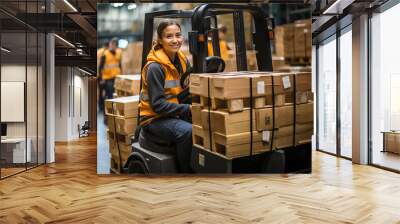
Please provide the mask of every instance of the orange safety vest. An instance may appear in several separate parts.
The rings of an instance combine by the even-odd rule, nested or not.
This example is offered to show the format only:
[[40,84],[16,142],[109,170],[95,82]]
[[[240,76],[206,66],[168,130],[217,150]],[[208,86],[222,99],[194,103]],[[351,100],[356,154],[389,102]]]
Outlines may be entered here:
[[[173,103],[179,104],[177,97],[183,90],[180,84],[180,76],[179,71],[175,67],[163,49],[157,50],[152,49],[147,57],[147,62],[144,67],[141,74],[142,82],[142,86],[140,94],[140,101],[139,106],[140,112],[140,116],[143,116],[155,118],[161,116],[154,112],[149,102],[148,90],[147,75],[147,70],[149,65],[156,62],[160,64],[165,75],[164,95],[168,102]],[[182,68],[183,73],[185,73],[187,68],[187,59],[185,55],[180,51],[178,51],[177,55],[180,61]],[[141,123],[148,123],[153,119],[150,119]]]
[[116,54],[112,54],[109,49],[104,52],[105,58],[105,62],[104,67],[102,73],[102,79],[105,80],[114,79],[116,76],[121,74],[120,61],[121,63],[121,50],[119,49],[117,49],[115,53]]
[[[228,49],[227,42],[224,40],[220,40],[220,50],[221,58],[225,61],[229,59]],[[210,40],[208,43],[208,54],[209,56],[213,56],[214,55],[213,52],[213,48],[212,43]]]
[[96,66],[97,70],[97,74],[99,74],[99,71],[98,70],[101,58],[103,55],[106,49],[103,47],[99,49],[98,48],[97,55],[97,68]]

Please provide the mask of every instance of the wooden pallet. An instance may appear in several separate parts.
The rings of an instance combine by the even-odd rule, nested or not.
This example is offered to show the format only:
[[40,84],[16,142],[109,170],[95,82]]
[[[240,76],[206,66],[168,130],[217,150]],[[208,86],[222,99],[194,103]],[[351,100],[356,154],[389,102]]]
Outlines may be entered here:
[[285,59],[288,64],[293,65],[310,65],[311,63],[311,57],[290,57]]
[[[235,112],[239,112],[244,110],[250,108],[250,98],[226,99],[221,99],[215,98],[209,99],[209,98],[197,95],[193,95],[192,102],[199,105],[203,108],[207,108],[211,102],[211,110],[226,110],[231,113]],[[272,105],[272,96],[263,96],[259,97],[253,97],[253,108],[262,108],[266,106]],[[285,104],[286,94],[276,94],[275,97],[275,105],[280,106]]]

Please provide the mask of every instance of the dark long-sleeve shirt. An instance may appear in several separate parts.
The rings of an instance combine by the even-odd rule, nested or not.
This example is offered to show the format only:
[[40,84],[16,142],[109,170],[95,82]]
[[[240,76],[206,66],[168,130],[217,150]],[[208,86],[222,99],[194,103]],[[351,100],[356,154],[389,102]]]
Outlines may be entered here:
[[[147,71],[147,82],[149,101],[151,107],[155,113],[159,114],[164,117],[174,117],[182,115],[187,115],[190,111],[190,104],[178,104],[169,102],[164,95],[165,74],[160,64],[155,62],[149,65]],[[174,64],[178,71],[182,76],[182,68],[178,58],[174,59]]]

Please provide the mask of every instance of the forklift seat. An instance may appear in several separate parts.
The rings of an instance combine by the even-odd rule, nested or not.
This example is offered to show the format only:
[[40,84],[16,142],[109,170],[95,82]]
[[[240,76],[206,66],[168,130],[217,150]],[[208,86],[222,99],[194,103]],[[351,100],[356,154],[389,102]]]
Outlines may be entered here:
[[150,174],[148,173],[158,174],[177,173],[177,167],[175,159],[175,146],[170,142],[160,140],[158,137],[147,131],[142,128],[139,135],[138,142],[132,143],[132,152],[127,161],[124,167],[127,173],[134,174]]
[[145,131],[145,128],[142,128],[140,132],[138,141],[140,146],[150,151],[163,154],[175,154],[175,145],[171,142],[165,141],[161,139],[157,136],[153,134],[148,131]]

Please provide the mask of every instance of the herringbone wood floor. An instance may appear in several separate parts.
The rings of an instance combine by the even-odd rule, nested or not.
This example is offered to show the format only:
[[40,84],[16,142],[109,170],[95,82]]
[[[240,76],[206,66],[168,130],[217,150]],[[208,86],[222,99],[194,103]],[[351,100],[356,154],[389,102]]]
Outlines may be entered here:
[[349,161],[340,159],[318,152],[313,153],[313,173],[309,175],[244,175],[223,177],[219,176],[185,177],[144,177],[100,176],[96,175],[96,140],[93,137],[67,144],[57,144],[56,151],[57,163],[40,167],[7,179],[0,181],[0,223],[173,223],[374,223],[400,223],[400,175],[371,167],[354,165]]

